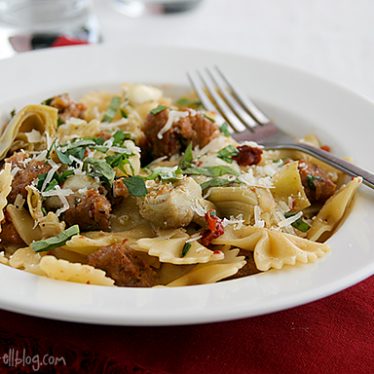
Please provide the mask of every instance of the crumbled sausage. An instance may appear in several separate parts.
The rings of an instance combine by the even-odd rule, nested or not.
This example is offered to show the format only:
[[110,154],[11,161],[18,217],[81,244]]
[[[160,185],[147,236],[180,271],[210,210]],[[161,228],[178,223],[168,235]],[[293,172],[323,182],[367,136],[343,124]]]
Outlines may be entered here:
[[25,244],[19,235],[15,227],[12,222],[10,217],[6,210],[4,213],[5,218],[1,224],[0,240],[0,244],[1,246],[6,245],[10,245],[21,246]]
[[335,193],[337,187],[335,183],[330,179],[328,172],[320,168],[316,165],[310,162],[304,160],[300,160],[298,166],[301,179],[303,185],[305,190],[306,195],[311,202],[324,202],[331,196]]
[[5,161],[12,163],[12,166],[16,166],[21,169],[15,175],[12,182],[12,189],[7,199],[9,203],[13,203],[15,200],[18,194],[25,198],[27,197],[27,192],[26,187],[34,180],[40,175],[46,173],[50,170],[51,166],[43,161],[32,160],[26,163],[27,155],[21,153],[17,153],[12,156]]
[[218,126],[214,123],[200,114],[190,115],[175,122],[171,128],[163,134],[162,139],[158,138],[159,131],[165,126],[169,116],[169,110],[167,109],[155,115],[151,114],[148,115],[144,125],[144,132],[146,139],[146,146],[154,159],[155,158],[181,153],[190,142],[194,146],[203,147],[219,134]]
[[64,214],[64,220],[69,227],[77,223],[82,231],[97,230],[102,230],[106,231],[110,229],[110,221],[111,205],[106,197],[95,190],[91,189],[83,196],[75,197],[70,198],[70,207]]
[[77,118],[83,118],[86,109],[86,105],[82,103],[78,103],[71,99],[68,94],[63,94],[53,97],[50,102],[49,105],[58,109],[59,117],[61,119],[65,122],[68,119],[72,117]]
[[233,160],[236,160],[239,165],[244,166],[256,165],[257,164],[261,161],[262,155],[263,152],[261,148],[257,147],[253,147],[248,145],[242,145],[238,147],[237,148],[237,149],[239,153],[235,156],[232,157]]
[[130,246],[125,242],[114,244],[104,247],[88,256],[88,264],[95,267],[103,270],[114,280],[116,285],[127,287],[150,287],[156,285],[156,272],[138,256],[136,251],[130,248]]

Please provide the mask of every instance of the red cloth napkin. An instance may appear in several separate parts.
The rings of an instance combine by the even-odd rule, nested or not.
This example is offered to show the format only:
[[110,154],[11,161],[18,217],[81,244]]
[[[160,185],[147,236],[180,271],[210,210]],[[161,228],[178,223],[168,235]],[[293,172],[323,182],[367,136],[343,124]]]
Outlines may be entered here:
[[52,359],[64,357],[66,367],[62,361],[54,365],[43,365],[38,372],[43,373],[163,373],[304,373],[374,373],[374,276],[357,285],[325,299],[297,308],[264,316],[230,322],[178,327],[108,327],[60,322],[24,316],[4,311],[0,312],[0,373],[11,373],[34,372],[31,365],[11,367],[4,362],[4,355],[18,351],[18,358],[29,355],[36,363],[35,354],[42,360],[44,355]]

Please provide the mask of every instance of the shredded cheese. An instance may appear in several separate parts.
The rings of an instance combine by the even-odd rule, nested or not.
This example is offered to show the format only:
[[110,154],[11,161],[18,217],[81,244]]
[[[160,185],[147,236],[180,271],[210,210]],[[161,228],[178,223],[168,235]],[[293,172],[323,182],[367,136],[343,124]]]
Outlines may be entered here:
[[168,119],[166,123],[162,129],[158,132],[157,137],[158,139],[162,139],[164,134],[168,131],[170,130],[174,123],[180,120],[189,116],[189,112],[187,111],[180,111],[170,110],[169,112]]
[[29,132],[25,132],[25,134],[29,143],[38,143],[42,141],[42,136],[40,132],[34,129],[33,129]]
[[302,217],[303,213],[302,212],[298,212],[298,213],[279,222],[278,221],[278,226],[282,228],[282,227],[286,227],[291,225],[291,224],[295,222]]
[[190,239],[186,240],[186,243],[189,243],[200,240],[203,236],[200,234],[195,234],[191,236]]
[[265,227],[265,221],[261,219],[261,210],[260,206],[256,205],[255,207],[254,205],[254,218],[255,224],[254,222],[254,227],[263,228]]
[[53,160],[49,160],[48,163],[50,164],[51,168],[48,172],[44,181],[42,185],[41,192],[43,192],[47,186],[51,181],[55,173],[60,167],[60,165],[56,164]]

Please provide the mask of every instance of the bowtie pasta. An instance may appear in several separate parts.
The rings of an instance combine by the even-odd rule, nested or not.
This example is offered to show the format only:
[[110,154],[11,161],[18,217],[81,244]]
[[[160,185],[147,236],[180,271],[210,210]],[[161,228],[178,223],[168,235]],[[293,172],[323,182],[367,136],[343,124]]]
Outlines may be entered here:
[[[307,156],[296,152],[266,151],[258,143],[247,141],[239,144],[231,136],[227,124],[217,124],[215,112],[207,112],[193,95],[174,101],[164,96],[159,88],[137,84],[124,84],[117,93],[92,91],[76,102],[67,94],[61,94],[12,112],[0,137],[0,264],[49,278],[95,285],[132,287],[179,286],[209,283],[251,275],[256,273],[315,261],[331,250],[324,242],[341,221],[361,181],[358,177],[346,183],[341,173]],[[317,147],[322,146],[316,137],[310,136],[303,140]]]

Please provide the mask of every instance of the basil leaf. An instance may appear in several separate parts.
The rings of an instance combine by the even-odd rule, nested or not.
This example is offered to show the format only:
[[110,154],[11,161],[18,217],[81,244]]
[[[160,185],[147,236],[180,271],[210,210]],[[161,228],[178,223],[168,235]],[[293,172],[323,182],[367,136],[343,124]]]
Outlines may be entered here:
[[[301,218],[299,218],[299,219],[292,223],[291,225],[298,230],[302,232],[307,232],[310,228],[311,226]],[[294,212],[290,211],[284,214],[285,218],[288,218],[295,215],[298,212]]]
[[94,146],[96,143],[93,139],[87,138],[85,139],[77,139],[72,142],[72,143],[62,146],[64,147],[68,150],[80,147]]
[[179,167],[182,169],[185,169],[191,166],[193,159],[192,147],[192,143],[190,143],[186,149],[179,163]]
[[203,183],[200,185],[202,189],[203,190],[204,190],[211,187],[215,187],[226,186],[236,181],[233,181],[228,179],[220,178],[212,178],[212,179],[208,181]]
[[237,148],[232,145],[228,145],[222,149],[217,153],[217,157],[218,157],[225,161],[229,163],[232,163],[232,157],[233,157],[239,154],[239,152],[237,149]]
[[147,190],[143,178],[142,178],[138,176],[132,176],[127,178],[123,178],[124,183],[128,189],[129,193],[134,196],[139,197],[145,196],[147,194]]
[[57,149],[56,148],[56,153],[58,157],[61,162],[62,163],[67,165],[71,165],[72,163],[72,161],[68,155],[64,153]]
[[191,247],[191,243],[185,243],[182,250],[181,256],[182,258],[186,256],[186,255],[190,249]]
[[12,118],[16,115],[16,109],[12,109],[14,110],[11,110],[10,115],[11,119]]
[[220,131],[224,136],[229,137],[231,136],[229,129],[229,127],[227,123],[225,121],[219,128]]
[[35,241],[31,243],[31,247],[35,252],[39,252],[51,250],[58,247],[62,246],[72,237],[76,235],[79,235],[80,231],[78,225],[74,225],[65,230],[59,234],[53,237],[48,238],[48,239],[37,241]]
[[160,179],[164,181],[171,181],[179,179],[183,176],[182,170],[178,167],[158,167],[154,169],[153,169],[151,174],[145,178],[148,180],[151,180]]
[[117,96],[114,96],[112,99],[110,104],[107,110],[102,119],[103,122],[112,122],[116,114],[120,107],[121,103],[121,98]]
[[239,174],[237,171],[232,168],[228,166],[222,165],[218,166],[204,167],[192,167],[188,168],[183,171],[185,174],[194,175],[203,175],[211,177],[217,177],[225,175],[233,175],[238,176]]
[[112,167],[104,160],[97,159],[91,158],[86,158],[84,162],[84,165],[91,175],[96,176],[102,178],[111,185],[113,182],[115,177],[115,173]]
[[42,101],[41,104],[44,105],[45,105],[49,106],[52,102],[53,101],[54,97],[50,97],[52,98],[48,98]]
[[167,110],[167,107],[163,105],[160,105],[158,106],[150,111],[150,112],[152,115],[156,115],[165,110],[166,108]]
[[315,180],[319,180],[322,178],[318,176],[314,176],[310,174],[308,175],[307,176],[307,184],[310,189],[314,191],[316,188],[316,187],[314,183]]

